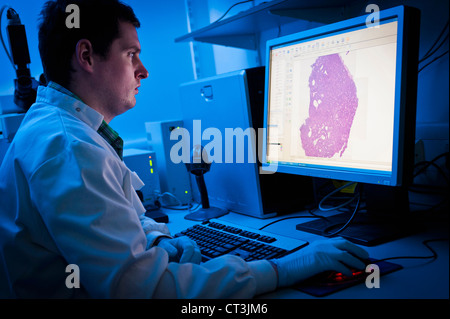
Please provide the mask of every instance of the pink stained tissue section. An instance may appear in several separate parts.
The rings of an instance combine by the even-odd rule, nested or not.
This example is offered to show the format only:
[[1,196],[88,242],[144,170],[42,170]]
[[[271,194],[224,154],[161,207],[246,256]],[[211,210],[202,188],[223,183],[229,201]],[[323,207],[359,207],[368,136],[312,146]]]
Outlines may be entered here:
[[330,158],[337,154],[341,157],[346,149],[353,121],[358,105],[358,100],[356,86],[350,73],[339,54],[332,54],[319,57],[312,66],[312,71],[309,79],[310,95],[309,116],[300,128],[300,135],[303,148],[307,156],[315,157]]

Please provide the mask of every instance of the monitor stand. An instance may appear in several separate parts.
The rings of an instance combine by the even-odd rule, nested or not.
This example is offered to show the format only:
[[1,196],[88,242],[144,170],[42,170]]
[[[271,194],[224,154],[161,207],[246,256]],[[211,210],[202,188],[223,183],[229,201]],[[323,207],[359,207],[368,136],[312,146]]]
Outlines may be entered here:
[[[409,207],[409,199],[407,187],[395,187],[365,184],[363,188],[363,194],[366,204],[367,212],[361,213],[357,213],[350,225],[336,236],[341,236],[355,243],[366,246],[373,246],[400,238],[411,234],[417,231],[418,227],[411,219]],[[324,236],[331,234],[341,228],[351,217],[351,213],[342,213],[296,225],[296,229],[302,231]]]

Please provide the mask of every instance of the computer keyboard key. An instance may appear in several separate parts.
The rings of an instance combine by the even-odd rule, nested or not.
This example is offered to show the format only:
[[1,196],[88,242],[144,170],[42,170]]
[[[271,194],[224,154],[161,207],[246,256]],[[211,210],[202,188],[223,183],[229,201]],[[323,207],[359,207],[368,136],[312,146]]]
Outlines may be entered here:
[[268,243],[272,243],[272,242],[276,241],[276,238],[268,236],[259,236],[261,237],[256,238],[260,241]]
[[239,235],[253,239],[255,239],[259,237],[261,235],[251,232],[247,231],[243,231],[239,233]]

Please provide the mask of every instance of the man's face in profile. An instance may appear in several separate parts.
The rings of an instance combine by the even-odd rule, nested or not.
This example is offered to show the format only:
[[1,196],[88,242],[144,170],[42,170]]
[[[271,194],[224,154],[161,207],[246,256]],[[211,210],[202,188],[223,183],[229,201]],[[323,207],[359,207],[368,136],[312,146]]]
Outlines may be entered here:
[[109,113],[114,117],[134,107],[136,103],[136,96],[140,84],[140,80],[148,77],[148,72],[142,63],[139,57],[141,48],[136,29],[131,23],[123,22],[119,22],[119,37],[113,40],[106,58],[98,58],[96,62],[97,66],[95,75],[99,91],[98,93]]

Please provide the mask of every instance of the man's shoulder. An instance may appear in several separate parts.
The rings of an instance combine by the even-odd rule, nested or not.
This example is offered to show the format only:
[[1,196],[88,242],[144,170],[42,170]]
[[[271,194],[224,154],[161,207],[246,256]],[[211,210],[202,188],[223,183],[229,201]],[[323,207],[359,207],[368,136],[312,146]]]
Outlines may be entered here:
[[47,142],[54,139],[61,138],[67,143],[75,139],[80,141],[85,140],[90,142],[99,141],[97,132],[90,126],[86,123],[69,112],[56,106],[41,104],[36,104],[29,112],[26,116],[18,133],[23,135],[26,138],[31,138],[32,136],[37,139]]
[[32,167],[36,167],[53,158],[60,156],[65,153],[74,152],[74,147],[79,151],[85,149],[96,149],[100,152],[105,151],[107,147],[105,142],[101,136],[87,124],[64,110],[57,107],[45,105],[37,105],[30,109],[16,135],[14,142],[14,157],[24,159],[28,162],[32,161]]

